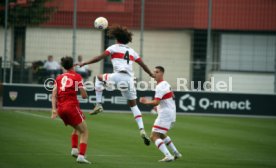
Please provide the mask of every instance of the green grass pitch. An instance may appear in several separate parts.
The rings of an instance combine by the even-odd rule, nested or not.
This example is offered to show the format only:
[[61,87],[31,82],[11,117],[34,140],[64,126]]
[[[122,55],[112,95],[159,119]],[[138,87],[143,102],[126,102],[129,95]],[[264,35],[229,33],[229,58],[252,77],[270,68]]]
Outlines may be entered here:
[[[87,159],[94,163],[90,165],[80,165],[76,163],[74,158],[70,156],[70,141],[71,127],[64,127],[62,120],[50,120],[50,112],[5,110],[1,110],[0,115],[0,168],[10,168],[14,167],[23,168],[63,168],[83,167],[106,168],[198,168],[255,168],[276,167],[276,118],[250,118],[232,117],[198,116],[178,115],[176,124],[169,134],[183,156],[182,158],[170,163],[161,163],[157,161],[164,156],[157,149],[153,143],[149,147],[144,145],[138,131],[137,126],[131,113],[104,113],[94,116],[90,116],[86,114],[90,136],[87,152]],[[147,114],[143,115],[146,130],[149,134],[152,125],[156,116]]]

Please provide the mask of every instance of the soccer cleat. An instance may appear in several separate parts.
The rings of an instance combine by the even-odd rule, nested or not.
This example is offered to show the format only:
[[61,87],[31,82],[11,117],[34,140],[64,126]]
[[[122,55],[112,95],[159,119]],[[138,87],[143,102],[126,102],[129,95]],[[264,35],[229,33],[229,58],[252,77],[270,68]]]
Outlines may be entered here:
[[76,158],[77,158],[79,153],[78,148],[72,148],[71,152],[71,156],[75,157]]
[[158,161],[160,162],[169,162],[174,161],[174,157],[170,155],[171,156],[166,156],[162,159]]
[[150,140],[148,136],[147,136],[145,131],[143,128],[140,132],[140,134],[143,140],[144,140],[144,144],[148,146],[150,145]]
[[76,159],[77,163],[86,164],[91,164],[91,162],[85,159],[86,158],[82,155],[78,155],[77,160]]
[[174,158],[175,160],[181,158],[182,156],[182,154],[178,152],[174,152]]
[[91,113],[90,111],[89,114],[91,115],[95,115],[99,113],[103,112],[103,108],[101,104],[96,104],[96,105]]

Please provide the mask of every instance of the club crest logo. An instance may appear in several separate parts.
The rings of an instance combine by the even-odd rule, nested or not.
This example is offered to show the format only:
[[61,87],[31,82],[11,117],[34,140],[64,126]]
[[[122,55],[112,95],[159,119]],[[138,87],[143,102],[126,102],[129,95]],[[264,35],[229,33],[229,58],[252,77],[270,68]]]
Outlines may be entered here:
[[10,93],[9,91],[9,96],[12,101],[15,101],[17,99],[18,93],[19,92],[12,91]]

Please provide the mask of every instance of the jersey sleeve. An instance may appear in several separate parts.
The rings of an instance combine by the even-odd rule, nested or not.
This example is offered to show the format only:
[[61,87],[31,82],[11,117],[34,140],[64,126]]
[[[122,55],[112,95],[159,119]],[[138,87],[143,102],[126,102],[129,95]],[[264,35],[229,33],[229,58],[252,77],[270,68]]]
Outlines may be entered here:
[[115,45],[111,45],[113,46],[109,46],[105,51],[104,50],[105,54],[110,55],[114,53],[114,51]]
[[134,61],[136,62],[140,62],[142,60],[140,56],[139,57],[138,53],[134,52]]
[[157,86],[155,90],[155,94],[154,99],[157,100],[161,100],[166,93],[167,91],[166,87],[164,85],[160,85],[158,86]]

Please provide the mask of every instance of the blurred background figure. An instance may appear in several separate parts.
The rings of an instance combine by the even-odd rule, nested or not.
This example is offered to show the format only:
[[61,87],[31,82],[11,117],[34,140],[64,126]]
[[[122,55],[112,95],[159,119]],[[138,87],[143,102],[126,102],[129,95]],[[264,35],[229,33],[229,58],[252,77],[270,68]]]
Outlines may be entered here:
[[[76,72],[81,75],[84,81],[86,81],[91,74],[91,70],[89,70],[89,66],[87,65],[85,65],[81,67],[80,66],[76,66],[75,69]],[[80,56],[79,54],[77,63],[79,64],[83,62],[83,58],[81,54]]]
[[61,70],[60,64],[56,61],[54,61],[54,59],[52,55],[49,55],[48,58],[49,59],[45,62],[43,67],[45,68],[49,77],[54,78],[59,74],[60,74]]

